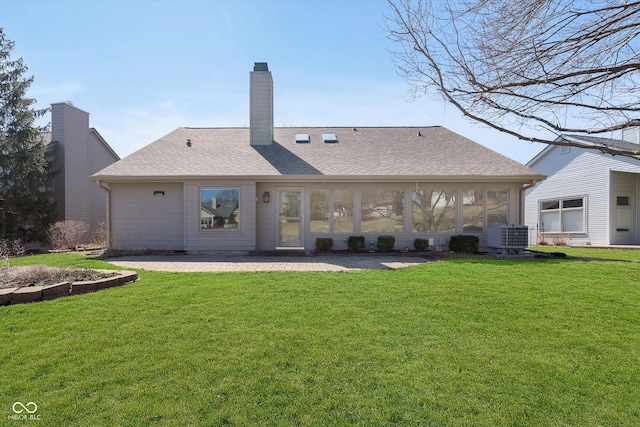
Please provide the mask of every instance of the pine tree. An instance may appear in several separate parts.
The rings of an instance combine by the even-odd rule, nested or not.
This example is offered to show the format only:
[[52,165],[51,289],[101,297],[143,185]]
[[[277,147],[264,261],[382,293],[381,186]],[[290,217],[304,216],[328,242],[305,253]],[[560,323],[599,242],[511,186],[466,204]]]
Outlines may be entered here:
[[27,97],[27,92],[34,78],[24,76],[28,69],[21,58],[14,61],[10,56],[15,43],[7,39],[0,27],[0,197],[4,200],[0,200],[0,238],[11,237],[19,237],[30,240],[44,238],[48,226],[55,220],[56,212],[53,200],[53,154],[47,151],[42,134],[48,129],[36,125],[36,120],[45,114],[49,109],[33,109],[36,100]]

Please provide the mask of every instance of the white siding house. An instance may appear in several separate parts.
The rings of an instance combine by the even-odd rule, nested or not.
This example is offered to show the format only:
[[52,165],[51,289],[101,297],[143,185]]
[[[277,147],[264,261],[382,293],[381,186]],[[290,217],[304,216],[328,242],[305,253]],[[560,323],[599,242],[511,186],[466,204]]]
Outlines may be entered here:
[[90,232],[84,237],[86,241],[100,223],[106,220],[106,201],[103,191],[96,186],[89,176],[119,160],[118,156],[96,130],[89,127],[89,113],[75,107],[69,102],[52,104],[52,115],[51,130],[49,146],[54,150],[56,159],[55,168],[57,173],[54,179],[54,196],[58,211],[57,220],[76,220],[86,222],[90,227]]
[[524,188],[544,178],[540,173],[442,127],[274,127],[272,78],[266,63],[257,63],[250,75],[250,128],[179,128],[129,156],[95,173],[91,178],[105,190],[108,208],[109,244],[112,249],[135,250],[158,249],[197,252],[246,252],[258,250],[314,250],[317,238],[333,238],[335,249],[345,249],[348,236],[363,235],[368,244],[382,235],[394,235],[397,248],[412,247],[416,237],[432,239],[437,246],[446,247],[451,235],[476,234],[484,245],[488,227],[496,224],[521,222]]
[[[560,239],[574,245],[640,245],[640,219],[639,215],[640,191],[640,159],[602,154],[598,151],[564,146],[548,146],[527,164],[549,177],[526,193],[525,223],[532,231],[530,241],[548,241],[553,244],[554,239]],[[635,151],[640,150],[640,146],[626,134],[622,141],[584,136],[568,136],[562,138],[593,144],[604,143]],[[634,128],[630,133],[638,133]]]

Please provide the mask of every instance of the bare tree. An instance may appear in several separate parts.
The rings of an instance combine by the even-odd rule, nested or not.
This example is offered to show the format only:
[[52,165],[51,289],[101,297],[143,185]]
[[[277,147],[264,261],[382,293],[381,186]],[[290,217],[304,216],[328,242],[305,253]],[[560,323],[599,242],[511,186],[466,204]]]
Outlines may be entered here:
[[527,141],[558,145],[569,145],[595,149],[614,155],[640,157],[640,151],[630,151],[600,140],[595,146],[560,139],[561,134],[574,133],[608,137],[613,131],[640,125],[640,37],[640,2],[628,0],[533,0],[526,2],[507,0],[388,0],[392,11],[385,18],[388,37],[397,47],[392,52],[398,69],[409,81],[414,98],[427,94],[442,98],[453,105],[472,120]]

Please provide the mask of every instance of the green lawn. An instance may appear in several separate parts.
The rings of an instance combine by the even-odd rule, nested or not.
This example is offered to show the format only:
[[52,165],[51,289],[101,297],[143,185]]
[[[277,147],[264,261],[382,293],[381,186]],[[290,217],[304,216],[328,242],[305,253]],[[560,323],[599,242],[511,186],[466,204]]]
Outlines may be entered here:
[[[640,251],[589,250],[565,250],[589,259],[515,260],[473,258],[439,261],[397,271],[371,271],[348,273],[167,273],[139,271],[140,282],[95,293],[30,304],[0,307],[0,361],[4,372],[0,381],[0,425],[80,426],[319,425],[544,426],[636,426],[640,421]],[[116,267],[72,253],[15,259],[13,265],[38,264],[102,268]],[[39,420],[11,420],[13,402],[36,402]]]

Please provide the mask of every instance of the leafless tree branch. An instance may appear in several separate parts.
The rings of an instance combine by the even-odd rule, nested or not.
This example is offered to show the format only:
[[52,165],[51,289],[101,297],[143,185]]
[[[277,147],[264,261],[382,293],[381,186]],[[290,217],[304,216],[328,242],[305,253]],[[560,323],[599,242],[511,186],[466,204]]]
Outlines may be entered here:
[[[527,141],[595,149],[611,154],[640,158],[640,151],[626,150],[615,145],[590,145],[567,141],[558,137],[567,133],[602,135],[639,124],[640,98],[640,1],[596,0],[534,0],[525,3],[506,0],[388,0],[391,13],[386,17],[387,33],[396,48],[392,53],[399,71],[408,80],[413,98],[429,95],[446,100],[472,120]],[[549,137],[540,137],[542,129]]]

